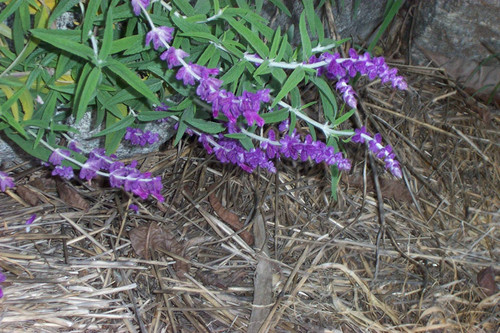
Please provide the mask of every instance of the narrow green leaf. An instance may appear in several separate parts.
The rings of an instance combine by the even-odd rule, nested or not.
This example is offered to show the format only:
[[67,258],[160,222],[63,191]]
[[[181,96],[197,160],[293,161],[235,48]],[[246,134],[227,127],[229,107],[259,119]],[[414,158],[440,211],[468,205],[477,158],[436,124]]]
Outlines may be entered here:
[[96,18],[99,5],[101,1],[102,0],[89,0],[87,3],[87,7],[85,11],[85,16],[83,20],[82,31],[81,30],[82,36],[81,41],[84,42],[89,39],[89,33],[91,33],[95,18]]
[[52,45],[60,49],[80,57],[85,58],[89,60],[93,60],[94,56],[93,50],[89,47],[73,41],[68,39],[59,38],[58,34],[54,34],[54,30],[42,29],[31,29],[30,31],[34,37],[39,39]]
[[92,136],[93,138],[105,135],[124,129],[134,123],[135,119],[136,118],[132,115],[127,115],[127,116],[110,126],[96,134]]
[[239,140],[239,141],[244,148],[248,151],[254,147],[252,140],[246,135],[242,133],[234,133],[232,134],[225,134],[224,136],[228,138],[231,138]]
[[126,50],[130,49],[136,46],[141,46],[144,42],[145,34],[138,34],[140,35],[135,35],[118,39],[113,41],[111,47],[110,54],[114,54]]
[[350,111],[342,115],[342,116],[335,120],[334,125],[335,126],[336,126],[346,121],[347,120],[355,113],[356,109],[351,109]]
[[22,24],[21,15],[21,9],[26,6],[21,6],[18,11],[16,11],[14,18],[13,26],[12,30],[12,34],[14,46],[15,51],[17,55],[20,55],[24,47],[24,32]]
[[281,34],[281,28],[282,27],[278,26],[275,32],[272,43],[269,56],[270,59],[274,59],[275,58],[277,54],[278,48],[282,39]]
[[126,66],[120,62],[116,60],[108,58],[107,62],[108,66],[104,69],[109,69],[116,75],[121,78],[134,89],[153,103],[156,104],[161,104],[158,98],[149,88],[137,75],[136,73],[131,70]]
[[304,72],[303,68],[299,67],[297,67],[288,78],[284,84],[282,88],[274,100],[271,106],[272,108],[287,95],[292,89],[297,87],[300,82],[304,79],[305,72]]
[[12,13],[14,13],[25,0],[13,0],[15,1],[11,1],[0,13],[0,22],[4,22]]
[[188,127],[187,122],[193,119],[195,110],[195,107],[192,103],[190,106],[185,109],[180,118],[178,127],[176,135],[174,142],[174,145],[177,145],[181,139]]
[[94,67],[88,76],[85,82],[85,86],[84,87],[81,94],[80,101],[77,107],[75,121],[77,123],[80,121],[87,110],[87,107],[90,101],[96,94],[96,89],[100,79],[101,73],[101,69],[97,67]]
[[258,53],[260,57],[264,59],[268,57],[269,51],[267,47],[261,39],[253,32],[246,27],[241,23],[237,21],[233,18],[222,15],[231,26],[248,42],[249,46],[253,48]]
[[76,111],[78,108],[80,104],[81,100],[82,92],[85,86],[85,83],[92,69],[92,65],[88,63],[84,65],[84,66],[79,77],[76,80],[78,83],[75,90],[73,102],[73,113],[76,117]]
[[145,122],[149,122],[158,120],[178,114],[178,112],[157,111],[144,111],[140,113],[139,113],[137,117],[138,120]]
[[279,8],[279,10],[286,14],[288,17],[292,17],[291,13],[281,0],[268,0],[272,3],[277,7]]
[[185,120],[189,125],[202,131],[205,133],[216,134],[221,132],[225,130],[225,128],[222,124],[208,121],[196,118],[192,118],[194,119]]
[[70,11],[68,10],[77,4],[78,4],[80,0],[68,0],[64,1],[59,1],[57,5],[52,12],[48,21],[48,25],[50,26],[52,22],[53,22],[64,13]]
[[377,43],[380,39],[380,38],[388,27],[391,22],[398,12],[401,7],[404,3],[404,0],[394,0],[391,6],[386,14],[384,18],[384,20],[379,28],[375,37],[372,41],[367,48],[368,52],[371,52]]
[[191,16],[195,15],[194,9],[189,3],[187,0],[174,0],[173,2],[186,16]]
[[299,30],[301,39],[302,47],[302,56],[304,61],[308,60],[312,54],[312,48],[310,39],[308,33],[307,29],[305,16],[305,12],[302,12],[299,23]]
[[235,66],[231,67],[220,79],[226,84],[230,84],[240,79],[245,69],[245,65],[244,62],[237,62]]
[[277,123],[283,121],[289,117],[289,113],[290,111],[286,109],[282,109],[275,111],[262,114],[261,115],[261,116],[264,120],[266,124]]
[[105,28],[103,36],[103,39],[101,47],[99,54],[99,59],[101,60],[105,60],[108,56],[111,50],[113,39],[113,5],[108,8],[105,24]]
[[7,136],[10,139],[14,142],[26,152],[32,156],[42,160],[47,161],[51,153],[51,151],[43,146],[39,146],[34,149],[33,141],[21,136],[13,130],[8,128],[3,131]]

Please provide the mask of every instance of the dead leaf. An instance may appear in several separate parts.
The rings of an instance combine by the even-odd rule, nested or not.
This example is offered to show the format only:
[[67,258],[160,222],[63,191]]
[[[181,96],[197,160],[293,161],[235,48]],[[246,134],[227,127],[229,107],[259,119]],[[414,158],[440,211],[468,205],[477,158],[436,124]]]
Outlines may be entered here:
[[478,273],[477,276],[477,282],[479,286],[482,290],[488,297],[493,295],[497,293],[499,289],[495,281],[495,271],[492,266],[485,268]]
[[66,203],[72,207],[80,209],[85,210],[89,209],[89,203],[73,188],[64,182],[56,179],[56,187],[60,198]]
[[[382,194],[384,198],[389,199],[393,199],[397,201],[402,202],[411,203],[412,199],[410,194],[408,190],[403,183],[397,180],[390,179],[386,178],[379,178],[380,185]],[[354,187],[358,189],[363,190],[363,177],[360,175],[343,175],[343,181]],[[366,180],[366,186],[367,192],[375,192],[373,180],[372,176],[368,176]]]
[[39,201],[39,197],[37,193],[31,190],[25,186],[23,185],[17,185],[16,190],[17,194],[27,203],[32,206],[36,206],[37,205]]
[[[239,221],[239,217],[225,208],[217,197],[213,191],[208,198],[211,205],[213,209],[221,219],[229,225],[230,225],[233,230],[237,232],[244,228],[244,224]],[[254,242],[253,236],[247,229],[239,233],[239,235],[247,244],[251,246]]]
[[184,260],[177,260],[173,268],[180,279],[190,270],[190,265],[185,255],[186,246],[176,240],[174,235],[165,228],[155,223],[149,223],[151,224],[138,227],[130,231],[129,235],[132,246],[137,254],[141,257],[147,260],[151,259],[151,251],[167,251],[186,259]]

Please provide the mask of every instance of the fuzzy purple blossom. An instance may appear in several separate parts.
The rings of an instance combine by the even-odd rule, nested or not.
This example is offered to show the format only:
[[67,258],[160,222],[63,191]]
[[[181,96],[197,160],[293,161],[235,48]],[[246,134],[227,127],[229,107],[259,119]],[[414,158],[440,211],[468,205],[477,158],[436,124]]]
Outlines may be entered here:
[[71,155],[71,152],[68,150],[57,148],[52,153],[49,158],[49,162],[53,164],[54,165],[60,165],[64,159],[65,159]]
[[[6,280],[6,276],[0,271],[0,283],[2,283]],[[3,290],[0,284],[0,298],[2,298],[4,294],[3,295]]]
[[130,141],[131,144],[136,145],[144,146],[147,144],[153,144],[159,140],[159,135],[150,131],[142,131],[141,129],[128,127],[126,129],[126,133],[124,137],[124,139]]
[[177,49],[173,47],[170,47],[167,51],[163,52],[160,56],[160,59],[166,61],[169,69],[171,69],[174,67],[182,65],[180,60],[184,58],[189,56],[190,55],[181,49]]
[[134,204],[130,204],[128,208],[137,214],[139,212],[139,208],[138,206]]
[[150,2],[150,0],[131,0],[131,2],[133,9],[134,13],[136,16],[140,15],[141,9],[141,5],[142,7],[142,8],[146,8],[149,6]]
[[168,44],[173,39],[172,34],[174,30],[173,28],[165,26],[159,26],[161,27],[156,27],[154,28],[146,34],[145,45],[149,45],[151,41],[153,42],[153,46],[155,50],[163,46],[164,47],[168,46]]
[[146,173],[142,173],[136,168],[137,162],[133,161],[130,165],[126,166],[118,163],[112,164],[109,177],[111,187],[123,187],[125,191],[133,193],[143,199],[147,199],[148,196],[151,195],[161,202],[163,202],[164,198],[161,193],[162,188],[161,177],[151,178],[151,174],[147,172]]
[[392,147],[388,145],[385,147],[381,144],[382,140],[382,136],[378,133],[372,138],[364,126],[360,129],[355,129],[355,134],[350,140],[356,143],[363,143],[367,142],[370,150],[374,153],[377,158],[384,159],[385,164],[385,168],[391,172],[394,176],[398,178],[402,178],[402,173],[401,168],[399,162],[395,159],[395,155],[392,151]]
[[10,188],[15,186],[14,179],[7,174],[7,173],[0,171],[0,189],[3,193],[8,188]]
[[71,180],[74,176],[74,172],[71,166],[65,166],[57,165],[53,170],[51,174],[53,175],[51,176],[56,176],[56,175],[69,180],[70,178]]

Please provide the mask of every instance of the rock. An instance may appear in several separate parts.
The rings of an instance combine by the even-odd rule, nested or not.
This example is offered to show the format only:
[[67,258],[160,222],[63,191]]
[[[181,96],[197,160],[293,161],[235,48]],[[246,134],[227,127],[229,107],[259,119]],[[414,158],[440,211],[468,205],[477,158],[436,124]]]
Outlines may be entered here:
[[[415,23],[413,45],[410,51],[414,64],[423,65],[429,63],[429,58],[421,51],[423,50],[438,54],[452,60],[457,59],[468,59],[472,61],[480,62],[495,53],[500,53],[500,22],[499,18],[500,8],[500,2],[496,0],[473,1],[461,0],[453,1],[438,0],[421,2],[417,18]],[[494,61],[497,67],[499,61]]]
[[[363,42],[368,40],[372,34],[383,20],[385,8],[388,0],[359,1],[355,0],[334,1],[332,8],[336,32],[341,39],[346,38],[352,38],[355,43]],[[263,9],[262,16],[271,22],[271,28],[275,29],[280,25],[282,33],[287,30],[291,24],[295,24],[295,30],[292,41],[292,45],[300,45],[300,36],[298,26],[300,16],[304,10],[302,1],[288,0],[283,0],[284,3],[292,14],[291,18],[282,12],[276,13],[277,9],[270,2],[266,2]],[[316,13],[319,17],[325,17],[326,6],[322,6]],[[330,36],[330,32],[325,21],[325,36],[334,39]],[[359,2],[357,9],[355,6],[357,2]]]

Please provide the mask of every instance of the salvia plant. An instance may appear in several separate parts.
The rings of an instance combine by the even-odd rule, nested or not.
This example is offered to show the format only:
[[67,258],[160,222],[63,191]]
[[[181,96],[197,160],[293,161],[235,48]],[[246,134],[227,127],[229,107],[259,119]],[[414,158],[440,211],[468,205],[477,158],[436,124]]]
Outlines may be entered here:
[[[372,57],[369,53],[352,49],[345,58],[335,51],[344,41],[325,39],[324,28],[311,1],[303,1],[305,9],[298,23],[301,44],[294,48],[290,43],[292,30],[271,29],[259,14],[264,1],[217,0],[192,2],[187,0],[161,1],[139,0],[124,1],[78,0],[58,1],[51,7],[32,1],[6,1],[0,16],[0,22],[13,17],[12,29],[2,22],[0,52],[0,131],[17,145],[52,168],[52,174],[68,179],[76,177],[89,181],[98,175],[108,177],[111,186],[123,189],[145,199],[151,196],[163,202],[161,178],[137,169],[137,161],[126,165],[113,155],[121,141],[142,146],[157,142],[159,134],[144,130],[144,123],[169,119],[176,122],[175,144],[185,135],[195,136],[207,151],[223,163],[231,163],[250,173],[257,168],[276,173],[276,161],[284,158],[326,164],[332,168],[332,184],[337,184],[339,171],[351,169],[351,163],[341,149],[346,142],[365,143],[395,177],[402,177],[400,166],[390,146],[385,146],[380,134],[372,135],[363,128],[347,130],[339,128],[357,109],[357,97],[352,81],[360,76],[390,84],[395,89],[405,90],[407,85],[404,79],[380,57]],[[94,137],[105,137],[103,147],[87,152],[72,138],[76,130],[65,121],[71,116],[77,124],[88,111],[92,113],[96,124],[103,124],[103,129]],[[78,18],[74,29],[54,29],[57,18],[70,11]],[[301,95],[301,86],[315,85],[319,94],[319,100],[303,105]],[[15,186],[12,176],[0,171],[0,191]],[[280,1],[273,0],[280,10],[290,14]],[[305,111],[317,103],[318,115]]]

